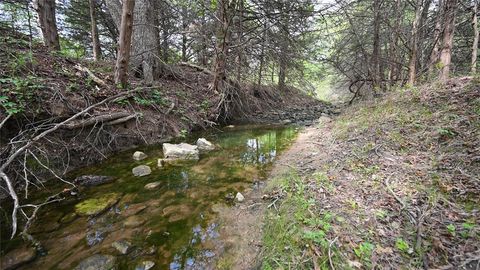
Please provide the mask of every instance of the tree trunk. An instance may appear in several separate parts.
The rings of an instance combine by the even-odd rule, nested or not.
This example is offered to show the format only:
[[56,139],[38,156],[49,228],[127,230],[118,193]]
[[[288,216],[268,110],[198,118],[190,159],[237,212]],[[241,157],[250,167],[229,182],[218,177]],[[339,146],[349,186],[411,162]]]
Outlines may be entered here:
[[439,77],[440,81],[445,81],[449,78],[451,62],[451,57],[453,42],[454,31],[455,25],[455,16],[456,10],[457,0],[446,0],[444,7],[444,20],[445,24],[444,29],[442,40],[442,49],[440,53],[440,60],[441,68],[439,73]]
[[471,70],[472,74],[476,74],[477,56],[479,37],[479,33],[477,17],[478,0],[474,0],[473,8],[472,13],[472,26],[474,34],[474,36],[472,48],[471,65]]
[[408,84],[413,85],[415,84],[416,78],[416,67],[417,61],[418,39],[418,31],[420,20],[422,8],[422,0],[416,0],[415,11],[415,16],[412,27],[411,35],[411,52],[409,62],[409,71]]
[[38,13],[39,25],[41,29],[44,43],[47,48],[52,51],[60,51],[60,45],[58,31],[56,21],[55,0],[34,0],[34,7],[37,13]]
[[374,28],[372,60],[372,68],[373,72],[372,76],[372,84],[374,89],[380,87],[380,67],[379,63],[380,55],[380,10],[381,4],[380,0],[375,0],[373,4],[374,5],[373,9],[374,13]]
[[432,51],[430,55],[429,68],[429,76],[432,75],[435,69],[435,65],[436,65],[438,61],[441,44],[440,38],[442,30],[443,7],[443,4],[444,6],[443,0],[439,0],[438,5],[437,15],[436,19],[435,24],[433,39],[434,45],[432,49]]
[[93,50],[93,57],[95,61],[97,61],[101,59],[101,48],[99,38],[98,28],[96,18],[96,9],[95,0],[89,0],[91,25],[92,46]]
[[[391,42],[389,46],[389,51],[390,67],[388,77],[390,81],[390,86],[394,85],[400,76],[401,67],[398,63],[399,56],[398,55],[398,47],[400,26],[402,18],[402,16],[397,16],[394,23],[394,30],[392,34],[392,38]],[[402,6],[402,0],[396,0],[396,6],[395,4],[394,14],[400,14]]]
[[131,42],[132,38],[133,26],[133,15],[135,3],[135,0],[124,0],[122,11],[121,22],[120,26],[119,49],[117,55],[117,60],[115,68],[115,82],[118,86],[119,83],[124,89],[127,87],[128,79],[128,68],[130,57]]
[[230,24],[229,15],[230,4],[231,5],[229,0],[219,0],[217,4],[218,4],[217,17],[219,21],[218,31],[217,35],[216,54],[214,70],[214,76],[212,84],[213,90],[221,92],[221,84],[226,78],[226,60],[228,53],[228,45],[230,37],[230,33],[229,28]]
[[182,53],[181,57],[183,62],[187,62],[187,43],[188,41],[186,33],[188,27],[188,23],[187,19],[188,13],[187,9],[185,5],[182,5]]
[[236,49],[237,53],[236,60],[236,78],[237,82],[241,82],[242,69],[243,49],[242,42],[243,44],[243,18],[244,0],[239,0],[239,7],[236,26],[237,26],[237,45]]

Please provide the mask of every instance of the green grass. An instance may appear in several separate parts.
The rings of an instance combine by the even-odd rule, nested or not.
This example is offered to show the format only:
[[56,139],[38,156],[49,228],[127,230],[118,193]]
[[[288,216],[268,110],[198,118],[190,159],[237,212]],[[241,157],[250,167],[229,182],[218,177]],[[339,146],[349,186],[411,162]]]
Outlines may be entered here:
[[[315,263],[323,269],[328,269],[329,265],[328,254],[329,244],[331,240],[328,237],[334,217],[330,212],[322,212],[318,213],[313,196],[307,188],[304,180],[294,172],[290,172],[271,181],[267,189],[280,191],[287,196],[277,203],[268,210],[264,231],[263,244],[264,242],[262,269],[313,269]],[[320,183],[324,183],[329,180],[325,175],[317,173],[311,177]],[[333,259],[337,260],[335,252],[333,249]]]

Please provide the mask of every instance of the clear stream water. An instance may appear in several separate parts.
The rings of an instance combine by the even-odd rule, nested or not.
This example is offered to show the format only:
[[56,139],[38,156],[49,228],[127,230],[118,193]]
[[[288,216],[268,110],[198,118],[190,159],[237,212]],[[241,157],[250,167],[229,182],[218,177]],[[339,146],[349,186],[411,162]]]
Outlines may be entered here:
[[[72,269],[82,260],[94,254],[107,254],[116,256],[119,269],[135,269],[136,265],[147,260],[155,262],[155,269],[201,269],[210,268],[218,258],[225,236],[220,233],[221,225],[216,218],[215,205],[230,203],[225,198],[255,187],[267,177],[270,166],[282,150],[289,146],[296,136],[297,127],[241,126],[233,128],[197,133],[181,141],[192,143],[199,137],[204,137],[217,145],[219,149],[202,155],[198,162],[189,162],[157,168],[157,159],[162,157],[161,145],[151,146],[138,149],[146,153],[148,158],[141,161],[133,161],[132,156],[133,150],[122,152],[97,165],[81,169],[73,173],[69,179],[79,175],[91,174],[112,176],[116,178],[113,183],[82,189],[78,197],[58,204],[45,207],[32,229],[32,233],[44,246],[47,252],[20,269]],[[75,204],[87,199],[96,198],[111,192],[119,193],[122,197],[114,207],[102,215],[92,218],[73,215]],[[127,255],[121,255],[111,246],[112,242],[126,239],[133,246]],[[144,164],[152,167],[152,174],[144,177],[134,177],[131,171],[133,167]],[[10,241],[2,240],[1,248],[5,251],[12,249],[20,243],[18,239]],[[156,190],[145,190],[144,185],[158,181],[162,183]],[[57,186],[48,188],[51,192],[62,187]]]

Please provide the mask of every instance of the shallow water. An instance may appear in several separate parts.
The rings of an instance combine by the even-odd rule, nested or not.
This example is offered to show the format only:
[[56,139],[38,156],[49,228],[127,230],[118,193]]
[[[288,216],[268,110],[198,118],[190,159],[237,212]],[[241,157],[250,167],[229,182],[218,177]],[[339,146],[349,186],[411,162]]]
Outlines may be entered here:
[[[155,269],[202,269],[211,268],[223,248],[223,235],[219,233],[221,225],[216,222],[215,204],[228,203],[226,197],[255,188],[267,176],[269,167],[279,153],[287,147],[294,140],[297,130],[293,127],[266,127],[244,126],[194,134],[182,141],[193,143],[199,137],[205,137],[217,145],[219,149],[208,153],[202,154],[200,160],[195,162],[186,162],[157,168],[157,159],[162,157],[161,145],[139,149],[148,155],[147,159],[140,161],[132,161],[133,150],[120,153],[97,165],[76,171],[72,176],[88,174],[113,176],[117,179],[112,183],[81,190],[79,197],[44,209],[32,230],[33,234],[45,247],[47,253],[22,269],[72,269],[82,260],[94,254],[108,254],[116,256],[120,269],[135,269],[135,265],[147,259],[156,263]],[[106,193],[120,193],[122,197],[113,209],[97,217],[89,219],[72,215],[75,204],[86,199],[96,198]],[[121,255],[110,245],[121,238],[129,241],[133,247],[128,255]],[[152,169],[152,174],[144,177],[134,177],[130,171],[134,166],[148,164]],[[162,183],[156,190],[145,190],[144,185],[158,181]],[[15,245],[15,241],[2,243],[2,249],[10,249]]]

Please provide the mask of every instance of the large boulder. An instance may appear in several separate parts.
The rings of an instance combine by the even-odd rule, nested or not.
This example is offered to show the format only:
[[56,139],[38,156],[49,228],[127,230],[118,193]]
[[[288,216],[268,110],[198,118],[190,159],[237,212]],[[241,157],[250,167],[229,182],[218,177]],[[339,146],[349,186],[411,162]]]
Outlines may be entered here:
[[197,146],[196,145],[192,145],[185,143],[176,144],[164,143],[163,146],[163,151],[165,158],[170,159],[196,160],[200,159],[199,158],[199,151]]
[[106,255],[96,254],[80,262],[80,264],[74,269],[77,270],[110,270],[115,269],[115,265],[116,259],[115,257],[110,255]]
[[36,258],[36,250],[33,248],[28,247],[24,247],[22,248],[13,250],[9,252],[4,256],[0,258],[0,263],[1,269],[8,270],[15,269],[22,265],[31,261]]
[[75,211],[78,215],[83,216],[95,216],[102,213],[114,205],[120,200],[121,194],[117,193],[108,193],[98,198],[88,199],[79,203],[75,205]]
[[112,182],[115,178],[107,176],[91,175],[84,175],[78,177],[74,179],[74,184],[82,186],[96,186]]
[[148,175],[152,172],[150,167],[146,165],[141,165],[132,169],[132,172],[134,176],[140,177]]
[[199,138],[196,143],[197,146],[200,151],[210,151],[215,150],[215,145],[204,138]]

